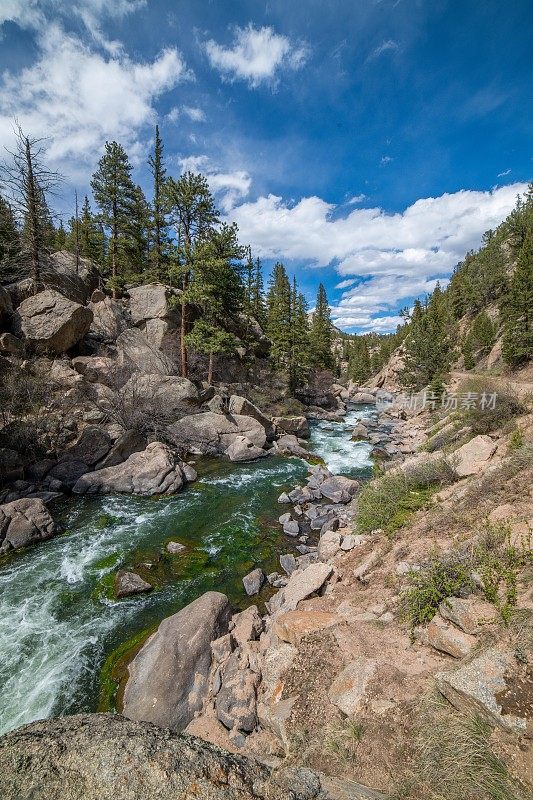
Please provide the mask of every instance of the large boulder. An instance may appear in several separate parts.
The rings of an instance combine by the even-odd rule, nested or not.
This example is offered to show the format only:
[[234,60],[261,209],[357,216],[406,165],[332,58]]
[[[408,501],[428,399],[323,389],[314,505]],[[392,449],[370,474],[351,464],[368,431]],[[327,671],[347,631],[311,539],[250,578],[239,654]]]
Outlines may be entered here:
[[128,293],[130,300],[129,307],[131,319],[136,326],[141,329],[150,343],[157,347],[161,346],[164,337],[178,322],[178,313],[172,306],[170,301],[172,296],[176,296],[177,292],[162,284],[153,283],[131,288]]
[[66,454],[69,458],[81,461],[91,466],[93,466],[103,459],[109,452],[112,446],[112,440],[109,434],[97,426],[93,425],[88,425],[82,432],[78,440],[72,446],[67,449]]
[[308,420],[303,416],[295,416],[291,417],[273,417],[272,420],[275,430],[278,435],[289,434],[295,435],[300,438],[308,438],[310,434]]
[[497,447],[496,443],[488,436],[484,435],[478,435],[461,447],[456,450],[453,456],[454,468],[457,476],[461,478],[477,474],[482,471],[491,459],[496,451]]
[[268,452],[254,444],[246,436],[237,436],[224,453],[234,462],[243,462],[255,460],[268,455]]
[[186,378],[156,374],[134,374],[122,389],[124,398],[134,405],[140,402],[146,407],[153,407],[155,413],[159,413],[167,418],[188,413],[199,404],[198,391],[193,383]]
[[320,493],[333,503],[349,503],[359,487],[359,482],[355,480],[342,476],[335,475],[325,479],[319,486]]
[[232,395],[229,400],[228,410],[231,415],[243,415],[255,418],[266,430],[268,439],[273,438],[274,430],[271,420],[264,415],[257,406],[256,406],[244,397],[237,395]]
[[96,341],[109,343],[115,341],[118,337],[127,327],[127,323],[123,308],[117,301],[104,295],[100,292],[94,292],[88,307],[89,307],[93,314],[93,319],[89,331],[90,336]]
[[133,429],[126,431],[116,440],[107,454],[98,464],[96,468],[100,469],[115,466],[124,462],[134,453],[144,451],[147,444],[145,435],[137,430]]
[[116,341],[119,365],[129,367],[139,372],[149,374],[171,375],[176,371],[170,359],[164,355],[155,345],[150,342],[140,330],[133,328],[122,332]]
[[229,599],[219,592],[207,592],[177,613],[163,620],[155,633],[151,635],[141,649],[128,666],[128,677],[124,692],[123,714],[131,719],[148,721],[175,731],[182,731],[202,707],[208,691],[208,679],[211,663],[211,642],[227,633],[231,614]]
[[50,255],[48,262],[43,265],[42,274],[42,280],[46,287],[54,289],[66,297],[80,304],[86,304],[89,297],[98,284],[99,280],[98,267],[90,260],[80,256],[77,264],[75,254],[67,251],[59,251]]
[[88,308],[65,297],[57,291],[51,290],[45,290],[23,301],[17,311],[18,322],[21,331],[25,338],[37,352],[64,353],[73,347],[89,330],[93,317],[92,311]]
[[148,723],[133,721],[117,714],[81,714],[34,722],[0,739],[0,796],[5,800],[176,800],[312,800],[327,800],[329,794],[322,792],[320,779],[315,773],[305,769],[272,770],[257,761],[230,754],[207,742],[190,736],[176,734]]
[[186,451],[196,454],[223,454],[236,439],[243,436],[258,448],[262,448],[266,442],[266,430],[256,419],[248,416],[234,415],[225,415],[214,412],[206,412],[188,416],[183,418],[169,427],[169,432],[175,445]]
[[83,376],[89,383],[113,383],[115,379],[116,368],[116,364],[114,360],[108,357],[98,356],[75,356],[71,362],[73,367],[79,375]]
[[151,442],[143,452],[135,452],[124,462],[115,466],[111,466],[82,475],[73,486],[74,494],[126,493],[147,496],[162,494],[172,494],[178,491],[185,484],[187,479],[183,465],[176,457],[168,446],[160,442]]
[[55,523],[42,500],[35,498],[24,498],[0,506],[0,552],[12,549],[16,549],[51,538],[57,531]]

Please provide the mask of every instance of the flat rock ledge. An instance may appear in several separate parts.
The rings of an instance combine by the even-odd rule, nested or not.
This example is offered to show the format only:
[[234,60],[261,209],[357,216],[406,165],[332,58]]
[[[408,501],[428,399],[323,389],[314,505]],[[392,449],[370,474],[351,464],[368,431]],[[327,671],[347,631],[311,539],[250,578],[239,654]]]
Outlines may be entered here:
[[198,800],[326,800],[330,795],[322,790],[320,778],[310,770],[295,769],[273,774],[265,767],[243,757],[232,755],[202,740],[169,731],[145,722],[132,721],[115,714],[81,714],[32,723],[0,739],[0,797],[4,800],[20,800],[25,797],[35,800],[168,800],[191,798]]

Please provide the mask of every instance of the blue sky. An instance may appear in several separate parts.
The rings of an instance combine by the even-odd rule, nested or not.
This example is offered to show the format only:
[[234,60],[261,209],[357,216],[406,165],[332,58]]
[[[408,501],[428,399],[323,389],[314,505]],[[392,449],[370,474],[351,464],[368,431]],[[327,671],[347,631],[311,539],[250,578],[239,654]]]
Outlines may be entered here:
[[14,115],[31,134],[49,136],[49,159],[67,178],[60,207],[67,210],[74,186],[84,192],[106,138],[124,143],[136,167],[136,178],[149,194],[146,159],[152,145],[154,124],[159,121],[171,174],[190,167],[206,173],[225,215],[239,224],[242,240],[264,259],[266,270],[278,258],[294,273],[312,303],[319,280],[325,283],[336,323],[349,331],[394,330],[400,309],[445,279],[466,250],[479,245],[481,233],[504,218],[533,174],[533,49],[531,45],[533,6],[529,0],[337,0],[266,0],[112,0],[0,0],[0,145],[10,145]]

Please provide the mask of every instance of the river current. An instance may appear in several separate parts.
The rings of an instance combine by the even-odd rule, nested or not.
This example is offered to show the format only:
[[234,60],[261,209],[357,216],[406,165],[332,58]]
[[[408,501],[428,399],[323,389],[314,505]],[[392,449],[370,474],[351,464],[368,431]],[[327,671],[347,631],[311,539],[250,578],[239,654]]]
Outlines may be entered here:
[[[63,500],[50,508],[56,520],[62,523],[66,531],[52,540],[3,558],[0,564],[0,735],[28,722],[54,715],[96,710],[101,702],[101,670],[106,660],[123,644],[144,633],[206,591],[215,589],[227,594],[236,608],[247,605],[241,577],[258,565],[267,571],[279,570],[278,555],[294,548],[294,542],[283,535],[276,519],[281,512],[276,500],[280,493],[306,478],[307,465],[298,459],[273,456],[248,464],[232,464],[224,459],[203,460],[197,465],[200,479],[175,497],[160,499],[119,496]],[[310,451],[322,457],[333,473],[356,477],[370,474],[370,445],[350,440],[353,425],[372,411],[365,407],[350,411],[342,423],[316,422],[311,425]],[[118,568],[133,568],[154,586],[154,592],[118,601],[111,598],[113,577]],[[169,540],[179,541],[187,547],[180,555],[169,555],[164,548]]]

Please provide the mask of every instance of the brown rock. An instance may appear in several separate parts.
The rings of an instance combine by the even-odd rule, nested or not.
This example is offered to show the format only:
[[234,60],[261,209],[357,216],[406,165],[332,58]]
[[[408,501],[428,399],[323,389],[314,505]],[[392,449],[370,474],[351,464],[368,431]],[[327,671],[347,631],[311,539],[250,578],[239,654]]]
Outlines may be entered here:
[[329,700],[348,716],[353,716],[361,711],[366,701],[366,692],[369,682],[376,673],[378,664],[376,660],[367,658],[363,656],[359,656],[344,668],[331,685],[328,694]]
[[489,436],[479,435],[455,451],[453,458],[455,464],[454,468],[457,476],[461,478],[477,474],[486,466],[496,451],[497,445]]
[[300,639],[310,633],[330,627],[342,621],[336,614],[330,612],[294,610],[280,615],[276,619],[273,628],[274,633],[283,641],[296,646]]
[[477,640],[474,636],[467,634],[460,630],[450,623],[442,619],[441,615],[436,615],[428,625],[427,634],[427,641],[431,646],[440,651],[448,654],[456,658],[461,658],[469,654]]
[[152,585],[145,581],[136,573],[122,570],[116,573],[114,585],[116,598],[120,598],[151,591],[153,589]]

